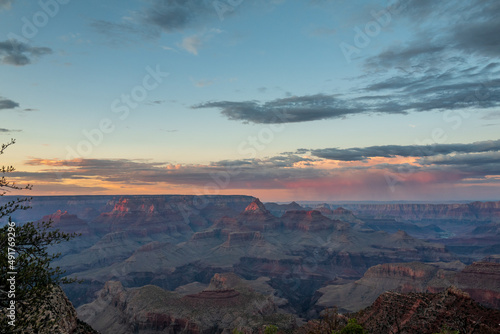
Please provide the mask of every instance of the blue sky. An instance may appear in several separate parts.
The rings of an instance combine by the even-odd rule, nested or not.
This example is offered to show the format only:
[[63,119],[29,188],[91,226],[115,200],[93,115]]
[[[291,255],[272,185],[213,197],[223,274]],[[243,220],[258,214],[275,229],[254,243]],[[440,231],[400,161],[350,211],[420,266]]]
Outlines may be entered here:
[[7,142],[13,137],[18,142],[2,155],[2,163],[15,165],[18,171],[12,175],[19,182],[36,184],[31,194],[130,194],[143,193],[250,194],[266,200],[450,200],[499,199],[500,49],[500,4],[496,1],[454,1],[438,2],[425,0],[363,1],[282,0],[154,1],[0,0],[0,141]]

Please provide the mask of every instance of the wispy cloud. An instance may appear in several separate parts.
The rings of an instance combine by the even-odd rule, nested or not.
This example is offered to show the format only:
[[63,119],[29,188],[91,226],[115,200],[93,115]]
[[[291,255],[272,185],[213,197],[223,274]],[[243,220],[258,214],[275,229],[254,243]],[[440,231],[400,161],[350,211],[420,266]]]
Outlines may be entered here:
[[[207,108],[217,108],[227,119],[249,123],[290,123],[342,118],[362,114],[406,114],[418,112],[455,110],[473,107],[477,111],[494,109],[500,105],[500,72],[498,46],[500,42],[500,19],[500,2],[479,0],[438,2],[426,0],[399,1],[399,14],[392,19],[408,26],[409,36],[405,41],[391,45],[372,56],[367,56],[361,64],[366,74],[349,80],[357,80],[357,90],[332,94],[319,93],[265,101],[237,101],[231,100],[209,101],[192,106],[196,109]],[[311,1],[316,5],[323,5],[324,1]]]
[[152,1],[150,6],[143,11],[142,16],[142,21],[145,23],[157,26],[167,33],[177,32],[182,31],[188,28],[197,27],[211,19],[216,21],[217,17],[212,1],[201,0],[163,0],[161,1]]
[[214,84],[215,82],[215,81],[211,79],[207,79],[195,80],[192,79],[194,85],[197,87],[201,88],[210,86]]
[[210,42],[214,37],[223,32],[218,29],[210,29],[191,36],[185,37],[182,41],[178,46],[183,49],[192,54],[198,55],[200,49]]
[[16,130],[10,129],[0,128],[0,133],[6,134],[18,132],[20,132],[23,130]]
[[16,102],[9,99],[5,99],[1,97],[0,98],[0,110],[5,109],[13,109],[19,107],[19,103]]
[[[162,0],[156,1],[150,0],[146,0],[144,7],[139,10],[132,13],[118,22],[114,22],[103,20],[94,20],[91,25],[99,32],[107,36],[116,42],[126,43],[140,39],[158,38],[163,33],[169,34],[176,33],[181,33],[192,29],[205,30],[209,22],[215,22],[219,20],[213,1],[205,0]],[[194,43],[194,36],[185,40],[187,50],[195,54],[197,49]],[[224,17],[230,17],[234,11],[228,11]],[[165,46],[165,50],[175,50],[173,49]]]
[[53,50],[47,47],[32,47],[27,44],[20,42],[16,40],[6,40],[4,41],[0,41],[0,59],[3,64],[13,65],[18,66],[23,66],[32,63],[32,60],[44,55],[51,54]]
[[[353,148],[343,149],[335,148],[315,149],[311,150],[301,149],[296,152],[300,155],[308,152],[312,155],[319,158],[343,161],[365,161],[371,158],[378,157],[392,158],[397,156],[406,157],[428,157],[440,155],[448,155],[454,153],[471,153],[494,152],[500,151],[500,140],[493,140],[491,141],[484,141],[467,144],[459,144],[461,143],[449,144],[419,145],[396,145],[374,146],[359,148]],[[429,162],[434,160],[425,160]]]
[[[465,1],[452,1],[408,0],[400,2],[400,16],[408,19],[408,24],[413,26],[414,33],[412,37],[403,44],[393,45],[381,53],[366,60],[366,65],[370,67],[391,68],[398,66],[409,67],[420,64],[427,68],[449,62],[451,57],[460,57],[481,56],[499,58],[498,47],[500,43],[500,36],[498,32],[500,28],[498,17],[500,13],[500,3],[496,1],[473,0]],[[430,40],[428,36],[433,36]]]
[[269,102],[261,103],[254,101],[235,102],[229,101],[208,102],[192,106],[193,109],[210,108],[217,108],[221,110],[221,114],[231,120],[235,120],[254,123],[288,123],[310,121],[332,118],[337,118],[349,115],[363,112],[362,106],[354,101],[347,101],[332,95],[317,94],[310,96],[295,96],[287,98],[277,99]]
[[0,0],[0,11],[4,9],[7,10],[11,9],[11,6],[14,1],[15,0]]
[[154,27],[147,25],[141,25],[137,24],[133,21],[113,22],[102,20],[95,20],[91,22],[91,26],[98,32],[105,36],[115,46],[127,45],[133,42],[137,42],[146,39],[152,39],[160,36],[160,30]]
[[197,35],[193,35],[195,36],[191,36],[184,38],[180,45],[183,49],[195,55],[198,55],[198,51],[201,47],[202,46],[202,42],[201,38]]
[[349,116],[363,114],[407,114],[411,112],[421,112],[437,110],[449,110],[472,107],[478,110],[498,107],[500,103],[500,79],[493,79],[487,82],[481,81],[482,76],[475,72],[461,78],[449,73],[442,72],[433,74],[429,73],[418,77],[405,75],[393,77],[369,84],[359,90],[363,95],[354,95],[338,94],[332,95],[320,94],[304,96],[294,96],[265,102],[251,101],[211,101],[192,106],[193,109],[210,108],[220,109],[221,114],[231,120],[241,121],[249,123],[289,123],[342,118]]

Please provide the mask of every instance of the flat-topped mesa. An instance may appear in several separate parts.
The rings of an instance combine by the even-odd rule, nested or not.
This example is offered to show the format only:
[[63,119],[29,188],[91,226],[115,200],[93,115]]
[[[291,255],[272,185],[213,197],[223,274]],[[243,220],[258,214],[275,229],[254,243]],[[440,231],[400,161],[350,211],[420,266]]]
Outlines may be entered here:
[[370,268],[365,272],[364,277],[367,278],[377,278],[404,279],[408,278],[414,280],[418,280],[429,281],[433,277],[434,277],[439,269],[438,267],[418,262],[411,263],[388,263],[374,266]]
[[215,228],[217,229],[212,229],[201,232],[197,232],[192,235],[191,240],[200,240],[216,238],[220,237],[221,233],[221,229],[219,229]]
[[351,211],[346,209],[342,207],[339,207],[332,211],[333,214],[340,215],[352,215],[352,213]]
[[228,247],[232,246],[249,244],[249,242],[263,240],[263,238],[262,234],[258,231],[249,231],[247,232],[230,232],[227,237],[227,241],[222,245]]
[[[188,295],[184,298],[192,299],[205,300],[223,300],[234,299],[241,294],[233,288],[236,286],[240,280],[236,275],[230,273],[226,274],[220,274],[216,273],[212,278],[209,285],[206,289],[201,292],[196,294]],[[239,303],[239,301],[234,300],[233,302]]]
[[348,224],[340,221],[330,219],[326,217],[316,210],[292,210],[286,212],[281,218],[284,226],[288,229],[297,229],[307,231],[314,231],[332,229],[332,228],[339,229],[343,229],[348,227]]
[[39,222],[45,222],[52,221],[52,227],[66,233],[75,233],[80,234],[85,236],[91,234],[87,223],[76,215],[70,214],[66,211],[57,210],[55,213],[48,215],[44,216]]

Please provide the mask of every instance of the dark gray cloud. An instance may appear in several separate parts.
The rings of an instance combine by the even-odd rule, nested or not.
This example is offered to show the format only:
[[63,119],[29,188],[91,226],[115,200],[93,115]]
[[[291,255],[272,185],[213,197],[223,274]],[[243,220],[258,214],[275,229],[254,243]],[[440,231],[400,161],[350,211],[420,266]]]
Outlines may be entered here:
[[449,110],[469,107],[473,107],[477,110],[500,106],[500,79],[493,79],[483,82],[485,68],[494,68],[489,65],[467,75],[462,75],[463,83],[455,74],[451,74],[446,71],[418,76],[410,76],[406,75],[393,77],[369,84],[359,91],[372,95],[355,96],[318,94],[305,96],[294,96],[261,103],[254,101],[211,101],[192,106],[193,109],[210,108],[216,108],[220,110],[221,114],[230,120],[242,121],[246,123],[268,124],[273,123],[289,123],[341,118],[353,115],[364,114],[407,114],[411,112],[421,112],[437,110]]
[[[364,64],[367,73],[359,83],[359,90],[341,95],[318,94],[303,96],[297,96],[269,101],[209,101],[193,106],[195,109],[206,108],[218,108],[222,115],[231,120],[260,124],[301,122],[340,118],[362,114],[407,114],[412,112],[443,111],[473,107],[476,111],[490,109],[500,106],[500,84],[498,60],[500,56],[500,2],[495,0],[442,1],[422,0],[397,0],[397,14],[393,14],[393,20],[403,19],[409,22],[414,33],[412,38],[400,45],[394,45],[374,56],[367,58]],[[471,59],[475,56],[480,56],[482,60]]]
[[20,42],[16,40],[6,40],[4,41],[0,41],[0,58],[1,62],[5,64],[19,66],[23,66],[31,63],[32,60],[44,55],[51,54],[53,50],[47,47],[32,47],[27,44]]
[[[198,28],[202,28],[207,22],[219,20],[218,10],[215,5],[216,1],[202,0],[147,0],[146,4],[143,8],[129,16],[126,21],[118,22],[113,22],[102,20],[94,20],[91,24],[97,31],[107,36],[114,42],[124,43],[144,38],[158,38],[162,33],[171,33],[182,32],[189,29]],[[224,18],[228,17],[234,14],[235,8],[224,1],[224,6],[222,9]]]
[[398,67],[409,68],[420,64],[426,67],[437,67],[441,64],[449,64],[452,57],[457,57],[474,55],[499,58],[500,54],[500,35],[497,31],[500,31],[500,2],[493,0],[443,1],[421,0],[399,0],[399,16],[407,19],[410,24],[414,26],[415,33],[413,38],[405,43],[392,46],[388,49],[366,60],[365,64],[367,68],[372,70],[383,69],[389,69]]
[[[363,161],[375,157],[384,157],[389,158],[398,156],[407,157],[428,157],[440,155],[446,155],[454,153],[470,153],[493,152],[500,151],[500,140],[494,140],[490,141],[484,141],[467,144],[446,144],[424,145],[393,145],[375,146],[360,148],[354,148],[342,149],[336,148],[314,149],[313,150],[299,149],[296,154],[303,154],[309,152],[313,156],[325,159],[344,161]],[[428,161],[434,161],[430,159]]]
[[21,132],[23,130],[14,130],[10,129],[0,128],[0,133],[6,134],[11,133],[17,132]]
[[153,1],[150,7],[145,10],[142,18],[145,23],[151,24],[161,28],[164,32],[169,33],[181,31],[187,28],[191,28],[205,22],[208,18],[217,19],[217,13],[212,1],[200,0],[161,0],[159,1]]
[[366,107],[354,101],[344,100],[334,95],[317,94],[308,96],[296,96],[278,99],[269,102],[261,103],[254,101],[234,102],[228,101],[208,102],[193,106],[194,109],[209,108],[217,108],[221,110],[221,114],[232,120],[237,120],[246,122],[266,124],[277,123],[288,123],[301,122],[344,117],[348,115],[366,112]]
[[457,11],[463,8],[460,12],[460,20],[451,21],[452,24],[446,27],[449,31],[446,42],[449,42],[454,48],[470,53],[491,57],[500,57],[500,35],[498,32],[500,28],[500,2],[495,0],[472,0],[466,5],[458,6]]
[[141,40],[155,38],[160,36],[160,29],[147,25],[139,25],[132,22],[117,23],[103,20],[95,20],[91,22],[91,26],[98,32],[106,36],[113,45],[122,45]]
[[382,68],[386,69],[390,68],[399,67],[405,71],[408,71],[407,68],[411,68],[419,65],[423,68],[422,64],[426,65],[444,61],[442,53],[447,49],[447,46],[441,45],[433,45],[430,43],[423,43],[417,42],[403,48],[399,47],[392,47],[389,49],[384,51],[373,57],[368,58],[365,63],[365,67],[369,69],[377,69]]
[[13,101],[9,99],[3,99],[1,96],[0,98],[0,110],[5,109],[13,109],[19,107],[19,103]]

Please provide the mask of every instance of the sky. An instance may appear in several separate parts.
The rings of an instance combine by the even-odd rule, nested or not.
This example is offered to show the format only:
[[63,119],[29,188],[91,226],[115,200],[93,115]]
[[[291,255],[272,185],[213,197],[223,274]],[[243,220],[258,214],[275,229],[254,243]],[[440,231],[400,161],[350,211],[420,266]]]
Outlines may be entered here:
[[431,0],[209,0],[84,0],[0,0],[0,143],[16,140],[0,157],[0,164],[17,168],[9,177],[20,185],[34,184],[28,195],[179,194],[240,194],[256,196],[265,201],[433,201],[500,200],[500,2],[496,0],[435,1]]

